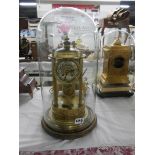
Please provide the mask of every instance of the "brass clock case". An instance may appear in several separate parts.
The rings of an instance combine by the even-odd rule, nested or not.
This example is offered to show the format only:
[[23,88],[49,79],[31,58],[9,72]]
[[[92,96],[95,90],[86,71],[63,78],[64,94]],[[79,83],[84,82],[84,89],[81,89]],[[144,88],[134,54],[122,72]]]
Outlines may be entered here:
[[102,97],[129,97],[133,95],[134,93],[130,84],[130,81],[128,76],[129,70],[129,60],[131,56],[131,50],[129,46],[121,45],[121,43],[119,39],[116,39],[112,45],[110,46],[106,46],[103,48],[104,52],[103,70],[101,74],[102,75],[99,75],[97,83],[97,94]]
[[72,139],[80,137],[88,133],[89,132],[96,126],[97,120],[96,116],[92,110],[92,109],[87,106],[84,98],[85,92],[83,77],[82,78],[83,70],[83,58],[81,52],[73,48],[69,48],[68,44],[66,48],[65,43],[64,41],[64,48],[60,49],[54,52],[51,58],[52,60],[53,76],[53,100],[51,108],[47,111],[43,119],[42,120],[42,126],[48,134],[63,139]]

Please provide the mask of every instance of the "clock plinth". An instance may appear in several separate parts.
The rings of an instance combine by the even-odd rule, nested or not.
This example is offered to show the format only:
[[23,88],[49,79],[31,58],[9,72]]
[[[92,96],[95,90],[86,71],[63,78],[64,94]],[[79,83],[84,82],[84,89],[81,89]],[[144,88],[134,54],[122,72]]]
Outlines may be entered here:
[[[73,140],[71,139],[79,138],[85,135],[91,131],[95,127],[97,123],[97,119],[96,115],[94,115],[93,111],[88,107],[86,107],[85,112],[85,114],[82,119],[80,118],[75,119],[68,121],[60,120],[53,118],[55,117],[50,117],[50,120],[45,120],[45,118],[43,118],[41,124],[44,129],[48,134],[57,138],[64,139],[68,139]],[[76,123],[76,119],[78,123],[79,122],[83,122],[81,124]],[[47,116],[48,119],[49,116]],[[48,115],[48,113],[46,114]]]

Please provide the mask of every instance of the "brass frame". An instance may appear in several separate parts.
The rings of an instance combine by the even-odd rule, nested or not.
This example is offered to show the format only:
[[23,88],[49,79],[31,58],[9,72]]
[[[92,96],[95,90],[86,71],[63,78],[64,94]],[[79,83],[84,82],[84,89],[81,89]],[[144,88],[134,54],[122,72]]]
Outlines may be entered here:
[[[84,135],[90,131],[96,126],[97,120],[96,116],[91,108],[87,106],[86,105],[84,97],[86,94],[86,85],[84,81],[83,80],[83,60],[82,53],[74,48],[70,48],[70,44],[67,37],[64,43],[64,48],[58,49],[57,51],[53,52],[51,56],[52,60],[52,68],[53,88],[52,86],[53,92],[53,98],[52,105],[49,109],[45,114],[42,120],[42,126],[46,132],[50,135],[63,139],[72,139],[80,137]],[[57,70],[58,64],[63,61],[66,62],[68,61],[76,63],[76,65],[78,69],[78,75],[70,81],[59,77],[57,74]],[[71,72],[72,68],[66,69],[69,67],[66,67],[65,71],[62,75],[66,75],[72,76]],[[77,119],[80,119],[84,122],[82,122],[78,124],[76,122]],[[61,70],[64,72],[63,69]]]

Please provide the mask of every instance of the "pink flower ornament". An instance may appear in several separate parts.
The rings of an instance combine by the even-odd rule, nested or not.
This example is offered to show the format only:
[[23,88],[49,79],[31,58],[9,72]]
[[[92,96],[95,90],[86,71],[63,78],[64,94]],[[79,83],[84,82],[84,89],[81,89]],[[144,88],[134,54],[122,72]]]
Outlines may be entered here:
[[58,32],[61,33],[67,34],[68,33],[70,29],[70,25],[67,23],[63,23],[59,25],[58,26]]

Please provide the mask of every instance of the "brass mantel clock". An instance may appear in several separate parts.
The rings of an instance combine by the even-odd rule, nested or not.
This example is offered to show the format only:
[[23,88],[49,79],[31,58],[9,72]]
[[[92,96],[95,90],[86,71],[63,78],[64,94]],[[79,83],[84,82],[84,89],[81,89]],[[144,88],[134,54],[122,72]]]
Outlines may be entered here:
[[[95,72],[97,67],[97,59],[91,60],[95,68],[89,67],[90,64],[88,59],[85,64],[83,51],[78,49],[75,44],[75,40],[81,36],[85,36],[85,32],[91,36],[84,41],[87,47],[90,42],[91,42],[90,50],[95,51],[95,42],[94,38],[95,32],[95,25],[92,19],[87,15],[83,12],[77,9],[69,8],[58,8],[60,9],[53,10],[42,19],[38,29],[38,33],[41,37],[38,37],[40,57],[40,65],[42,88],[42,92],[44,107],[44,114],[43,118],[41,122],[42,126],[47,133],[53,136],[63,139],[72,139],[80,137],[91,131],[96,125],[97,121],[96,115],[94,111],[95,97],[95,91],[93,91],[91,86],[95,83],[96,76]],[[46,78],[49,73],[46,72],[44,65],[45,62],[44,57],[44,49],[50,47],[50,36],[53,36],[52,41],[53,49],[49,51],[49,55],[51,62],[51,72],[52,85],[46,86]],[[57,20],[55,24],[44,26],[48,20],[52,21]],[[48,47],[45,46],[49,43]],[[49,61],[45,64],[50,63]],[[84,21],[80,23],[80,21]],[[45,35],[44,33],[48,33]],[[91,80],[87,79],[90,78]]]
[[132,75],[130,77],[129,70],[130,70],[129,65],[130,60],[132,55],[132,51],[129,45],[122,45],[121,42],[121,38],[119,37],[117,37],[113,42],[111,45],[105,46],[103,47],[104,55],[103,59],[103,63],[102,67],[101,72],[98,76],[97,87],[97,92],[99,96],[104,97],[121,97],[130,96],[134,94],[134,93],[130,79]]

